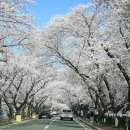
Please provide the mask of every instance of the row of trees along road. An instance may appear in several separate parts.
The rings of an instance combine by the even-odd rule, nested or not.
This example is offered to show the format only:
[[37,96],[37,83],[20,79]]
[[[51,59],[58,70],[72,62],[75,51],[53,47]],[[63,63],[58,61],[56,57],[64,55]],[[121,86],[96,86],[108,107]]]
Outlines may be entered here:
[[98,108],[100,113],[103,114],[109,110],[110,110],[117,114],[120,110],[125,111],[130,110],[130,41],[129,37],[130,33],[130,15],[128,10],[130,5],[129,0],[119,0],[120,2],[112,0],[95,0],[90,4],[79,5],[71,9],[71,11],[64,15],[55,17],[43,28],[37,28],[32,25],[32,17],[27,8],[31,0],[21,0],[17,1],[13,0],[1,0],[0,3],[0,45],[1,62],[0,71],[0,99],[9,107],[10,117],[12,116],[14,112],[19,113],[21,109],[27,104],[37,111],[41,108],[43,103],[49,95],[45,88],[55,77],[55,73],[53,64],[64,64],[59,67],[64,68],[65,64],[71,71],[69,69],[69,74],[74,77],[69,79],[71,83],[66,87],[66,84],[61,88],[68,98],[70,104],[72,105],[73,101],[78,99],[79,95],[79,91],[75,91],[75,88],[69,88],[74,84],[72,80],[76,79],[76,82],[79,81],[79,86],[84,88],[79,89],[81,94],[85,89],[86,94],[95,104],[95,108]]
[[129,20],[129,14],[127,9],[130,4],[127,0],[125,2],[122,0],[119,4],[110,0],[110,1],[97,0],[90,4],[80,5],[75,7],[68,13],[64,15],[54,17],[43,30],[42,36],[43,40],[42,45],[48,49],[48,56],[54,57],[50,60],[56,60],[60,63],[66,65],[75,72],[75,75],[78,75],[82,80],[84,84],[84,89],[87,89],[89,95],[95,104],[95,107],[99,109],[103,114],[109,110],[114,111],[112,112],[117,113],[121,110],[130,110],[130,48],[129,29],[130,25]]
[[35,44],[40,41],[39,37],[40,33],[38,33],[38,29],[31,24],[32,17],[28,10],[28,6],[31,2],[31,0],[1,0],[0,3],[0,59],[0,109],[1,109],[3,102],[7,106],[9,110],[9,114],[10,118],[12,118],[15,111],[16,114],[20,114],[20,112],[24,107],[28,106],[32,108],[35,112],[37,112],[41,109],[43,104],[45,101],[49,96],[45,89],[49,82],[53,80],[55,75],[55,71],[49,63],[48,64],[42,53],[42,57],[40,57],[40,51],[36,51],[34,47]]

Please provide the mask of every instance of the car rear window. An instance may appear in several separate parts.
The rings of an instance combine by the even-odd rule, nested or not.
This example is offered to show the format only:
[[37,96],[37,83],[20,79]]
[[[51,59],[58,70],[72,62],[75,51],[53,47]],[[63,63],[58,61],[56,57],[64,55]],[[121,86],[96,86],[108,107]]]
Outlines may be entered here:
[[71,110],[63,110],[63,112],[71,112]]
[[45,114],[49,113],[49,111],[43,111],[40,113]]

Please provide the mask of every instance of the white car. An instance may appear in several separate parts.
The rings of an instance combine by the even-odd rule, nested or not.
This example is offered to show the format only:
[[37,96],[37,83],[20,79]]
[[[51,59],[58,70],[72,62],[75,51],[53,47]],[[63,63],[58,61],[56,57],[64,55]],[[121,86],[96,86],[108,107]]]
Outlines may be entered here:
[[68,119],[73,120],[73,114],[71,110],[69,109],[63,109],[61,113],[60,114],[60,119],[63,120],[64,119]]

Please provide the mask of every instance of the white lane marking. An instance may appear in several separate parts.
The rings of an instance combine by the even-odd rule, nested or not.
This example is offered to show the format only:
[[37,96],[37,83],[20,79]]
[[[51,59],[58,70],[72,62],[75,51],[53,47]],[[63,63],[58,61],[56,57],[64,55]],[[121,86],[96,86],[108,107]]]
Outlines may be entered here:
[[48,123],[51,125],[53,122]]
[[50,126],[48,124],[44,129],[46,129]]
[[57,119],[59,118],[57,117],[55,117],[52,122],[52,123]]
[[88,130],[85,126],[76,120],[74,120],[74,121],[84,128],[86,130]]
[[45,126],[44,129],[48,129],[53,122],[58,118],[56,116],[56,118],[52,120],[53,121],[49,123],[50,125]]

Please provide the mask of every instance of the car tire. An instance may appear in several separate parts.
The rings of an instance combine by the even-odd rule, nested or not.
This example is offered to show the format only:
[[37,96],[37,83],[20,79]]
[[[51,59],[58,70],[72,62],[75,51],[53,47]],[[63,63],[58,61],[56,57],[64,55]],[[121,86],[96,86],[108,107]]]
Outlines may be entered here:
[[38,119],[42,119],[41,115],[40,117],[39,115]]

